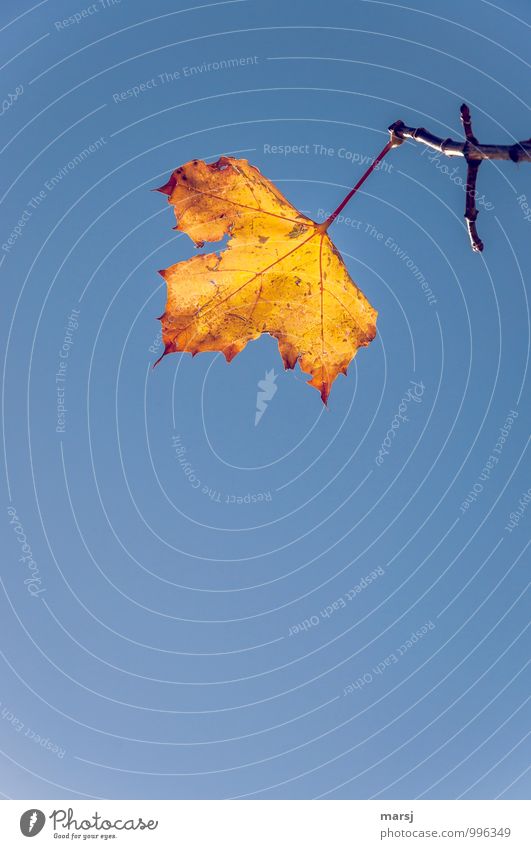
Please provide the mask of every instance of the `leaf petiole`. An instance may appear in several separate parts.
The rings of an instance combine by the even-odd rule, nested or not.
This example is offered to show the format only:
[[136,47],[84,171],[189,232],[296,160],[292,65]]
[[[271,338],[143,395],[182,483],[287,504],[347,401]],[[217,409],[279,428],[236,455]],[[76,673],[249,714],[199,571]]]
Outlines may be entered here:
[[355,185],[346,196],[336,209],[327,219],[318,225],[318,229],[325,233],[329,227],[370,175],[379,163],[394,146],[397,144],[392,138],[380,152],[369,167]]

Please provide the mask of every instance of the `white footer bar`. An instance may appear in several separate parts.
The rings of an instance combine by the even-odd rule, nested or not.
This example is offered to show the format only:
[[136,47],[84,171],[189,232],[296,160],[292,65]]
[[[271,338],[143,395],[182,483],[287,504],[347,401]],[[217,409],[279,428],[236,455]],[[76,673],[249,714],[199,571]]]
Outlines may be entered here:
[[[410,849],[437,849],[467,847],[498,849],[531,849],[531,804],[526,801],[284,801],[280,800],[216,801],[121,800],[99,801],[0,801],[0,825],[1,845],[9,848],[19,846],[82,845],[127,847],[132,846],[193,849],[304,849],[403,847]],[[28,838],[36,838],[35,844],[28,844]]]

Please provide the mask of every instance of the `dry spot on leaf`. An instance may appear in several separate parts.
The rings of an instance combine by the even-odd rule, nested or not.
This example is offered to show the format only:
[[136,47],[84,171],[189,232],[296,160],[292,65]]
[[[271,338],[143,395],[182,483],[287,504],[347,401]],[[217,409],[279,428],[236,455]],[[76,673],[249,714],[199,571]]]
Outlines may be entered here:
[[376,333],[376,311],[351,279],[340,255],[327,234],[327,223],[317,224],[297,211],[270,181],[244,159],[222,157],[212,165],[196,159],[175,170],[166,185],[160,188],[174,207],[178,229],[188,234],[199,248],[206,242],[217,242],[229,233],[228,247],[219,253],[201,254],[160,271],[167,284],[167,305],[161,319],[165,353],[180,352],[222,351],[229,362],[251,340],[267,332],[276,338],[285,368],[293,368],[298,360],[302,370],[312,376],[309,383],[320,391],[323,402],[327,402],[332,383],[340,372],[345,374],[359,347],[369,345]]

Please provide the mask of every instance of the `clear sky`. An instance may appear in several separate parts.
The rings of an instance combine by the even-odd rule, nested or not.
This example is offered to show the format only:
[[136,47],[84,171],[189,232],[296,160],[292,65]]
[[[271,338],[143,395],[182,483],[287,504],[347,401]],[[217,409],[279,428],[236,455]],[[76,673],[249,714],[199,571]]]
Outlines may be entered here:
[[527,586],[531,480],[529,468],[529,306],[525,283],[531,237],[531,167],[486,162],[478,174],[478,228],[486,246],[482,256],[471,252],[463,220],[465,168],[410,142],[391,152],[330,230],[353,278],[379,312],[377,337],[333,387],[328,410],[300,372],[285,372],[271,336],[251,344],[228,366],[221,355],[167,356],[155,370],[166,291],[157,270],[194,255],[192,240],[172,230],[175,221],[163,195],[150,191],[191,158],[245,157],[276,183],[294,205],[319,220],[335,207],[388,139],[386,129],[395,119],[458,139],[460,103],[469,103],[479,141],[509,143],[529,137],[529,4],[523,0],[431,3],[239,1],[193,6],[180,0],[45,0],[36,4],[5,0],[0,9],[2,54],[2,229],[3,489],[0,690],[0,794],[15,798],[529,798]]

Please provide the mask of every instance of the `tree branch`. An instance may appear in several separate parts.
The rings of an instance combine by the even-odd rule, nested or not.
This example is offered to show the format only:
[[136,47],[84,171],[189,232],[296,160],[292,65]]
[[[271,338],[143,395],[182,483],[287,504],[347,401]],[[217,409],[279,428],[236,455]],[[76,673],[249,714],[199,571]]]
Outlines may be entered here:
[[476,221],[478,213],[475,202],[476,194],[476,186],[477,174],[482,160],[473,160],[470,155],[471,151],[476,147],[478,143],[476,138],[473,134],[470,111],[466,104],[462,104],[460,111],[466,139],[465,148],[465,159],[467,163],[467,174],[466,191],[465,216],[472,250],[480,253],[483,249],[483,243],[478,234],[476,226]]
[[[401,121],[397,121],[389,127],[389,131],[399,143],[407,139],[411,139],[424,144],[448,156],[457,156],[464,157],[466,143],[455,141],[449,138],[443,139],[431,133],[424,128],[412,128],[407,126]],[[495,160],[510,160],[517,163],[531,161],[531,138],[512,145],[491,145],[477,144],[470,154],[470,158],[474,160],[490,159]]]
[[482,161],[486,159],[495,160],[509,160],[515,162],[531,162],[531,138],[511,145],[487,145],[479,143],[473,133],[470,112],[468,105],[464,104],[461,107],[461,117],[465,134],[465,142],[460,142],[448,138],[444,139],[433,134],[424,128],[414,128],[406,126],[401,120],[395,122],[389,128],[391,146],[396,147],[408,139],[421,143],[447,156],[463,157],[467,163],[466,199],[465,216],[472,249],[478,252],[483,251],[483,243],[479,237],[475,224],[478,213],[475,203],[477,172]]

